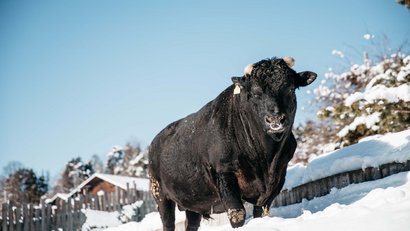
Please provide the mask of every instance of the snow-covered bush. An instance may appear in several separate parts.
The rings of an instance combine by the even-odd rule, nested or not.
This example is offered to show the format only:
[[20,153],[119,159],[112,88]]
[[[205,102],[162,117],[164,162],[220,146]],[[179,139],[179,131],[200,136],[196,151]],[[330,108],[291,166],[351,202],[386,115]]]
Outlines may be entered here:
[[329,119],[332,123],[337,135],[336,139],[341,147],[355,143],[363,137],[375,134],[383,134],[389,132],[396,132],[409,128],[410,124],[410,55],[406,55],[399,52],[396,52],[384,57],[381,61],[374,61],[365,55],[362,64],[353,64],[350,69],[340,74],[336,73],[330,69],[325,75],[325,79],[314,92],[316,97],[316,102],[320,102],[322,107],[318,112],[319,119]]
[[366,51],[360,61],[352,62],[354,55],[350,55],[338,50],[333,50],[332,54],[340,58],[342,62],[337,68],[330,68],[325,74],[320,83],[313,92],[313,99],[314,105],[317,109],[317,114],[320,119],[319,121],[309,121],[297,127],[293,131],[298,142],[297,150],[289,165],[297,163],[306,164],[311,158],[329,151],[356,143],[362,138],[370,135],[401,131],[410,128],[410,55],[400,51],[406,46],[394,51],[386,46],[387,37],[381,42],[376,41],[375,36],[370,34],[364,34],[364,38],[370,45],[364,49]]
[[127,143],[124,148],[119,146],[113,147],[111,151],[107,154],[108,157],[106,169],[107,173],[111,174],[141,177],[147,177],[147,170],[148,162],[147,151],[142,150],[139,145],[132,145],[129,143]]

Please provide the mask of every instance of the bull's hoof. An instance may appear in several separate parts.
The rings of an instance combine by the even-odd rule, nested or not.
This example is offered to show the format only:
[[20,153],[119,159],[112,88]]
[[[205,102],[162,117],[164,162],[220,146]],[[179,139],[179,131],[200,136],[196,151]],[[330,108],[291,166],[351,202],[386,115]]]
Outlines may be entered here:
[[270,214],[270,212],[269,207],[265,206],[261,209],[263,209],[262,216],[263,217],[271,215]]
[[228,209],[227,214],[227,215],[232,227],[235,228],[243,226],[245,222],[245,218],[246,212],[244,209],[240,208],[241,209]]

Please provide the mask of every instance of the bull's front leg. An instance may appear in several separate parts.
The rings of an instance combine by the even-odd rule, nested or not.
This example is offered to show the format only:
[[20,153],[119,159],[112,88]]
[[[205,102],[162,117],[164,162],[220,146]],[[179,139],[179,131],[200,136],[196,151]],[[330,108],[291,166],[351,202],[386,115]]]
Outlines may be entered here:
[[223,203],[232,227],[236,228],[244,225],[245,221],[246,214],[241,198],[240,190],[235,174],[232,172],[227,172],[223,173],[219,173],[217,179],[218,185],[217,183],[220,198]]

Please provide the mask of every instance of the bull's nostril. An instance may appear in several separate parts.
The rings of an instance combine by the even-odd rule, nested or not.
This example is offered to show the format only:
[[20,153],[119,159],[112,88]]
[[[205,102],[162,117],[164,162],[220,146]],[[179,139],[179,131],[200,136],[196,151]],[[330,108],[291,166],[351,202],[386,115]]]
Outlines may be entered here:
[[265,116],[265,122],[269,124],[273,122],[273,119],[271,117],[267,116]]
[[285,122],[285,117],[283,114],[280,118],[279,122],[282,124],[286,123]]

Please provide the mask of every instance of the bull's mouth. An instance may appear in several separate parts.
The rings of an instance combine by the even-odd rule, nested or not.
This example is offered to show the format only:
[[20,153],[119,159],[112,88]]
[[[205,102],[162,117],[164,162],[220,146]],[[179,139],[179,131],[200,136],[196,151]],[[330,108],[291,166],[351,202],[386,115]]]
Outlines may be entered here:
[[266,126],[267,132],[275,141],[279,141],[281,140],[285,130],[285,126],[283,124],[275,123],[267,123]]
[[270,128],[267,132],[274,141],[280,141],[282,139],[284,132],[285,129],[279,130],[281,131],[276,130],[272,130]]
[[275,141],[280,141],[282,138],[283,134],[286,129],[285,123],[286,124],[285,116],[274,116],[270,115],[272,116],[266,116],[264,117],[265,129],[268,135],[272,137]]

